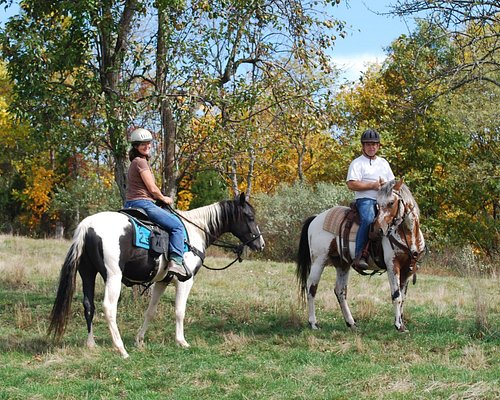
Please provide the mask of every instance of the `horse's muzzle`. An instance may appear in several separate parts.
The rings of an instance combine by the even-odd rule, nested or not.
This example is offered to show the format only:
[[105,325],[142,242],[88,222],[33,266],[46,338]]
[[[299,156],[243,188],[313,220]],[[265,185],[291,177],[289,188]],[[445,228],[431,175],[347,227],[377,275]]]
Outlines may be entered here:
[[257,235],[259,236],[254,238],[248,245],[252,251],[263,251],[265,247],[265,242],[262,236],[263,235]]

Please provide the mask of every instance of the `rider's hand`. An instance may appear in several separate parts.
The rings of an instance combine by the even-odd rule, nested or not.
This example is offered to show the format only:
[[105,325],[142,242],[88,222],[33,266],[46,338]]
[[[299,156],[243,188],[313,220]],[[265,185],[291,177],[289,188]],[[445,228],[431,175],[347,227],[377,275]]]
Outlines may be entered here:
[[167,205],[171,205],[173,204],[173,200],[172,198],[167,196],[162,196],[164,197],[160,200]]

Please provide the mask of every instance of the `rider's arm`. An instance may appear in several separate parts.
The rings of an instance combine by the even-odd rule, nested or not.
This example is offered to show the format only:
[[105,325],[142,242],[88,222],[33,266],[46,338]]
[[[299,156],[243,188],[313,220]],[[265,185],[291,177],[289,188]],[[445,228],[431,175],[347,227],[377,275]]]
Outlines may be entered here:
[[347,181],[347,186],[350,190],[354,191],[375,190],[379,190],[381,185],[383,184],[382,180],[380,179],[376,181],[363,181],[351,180]]
[[173,198],[163,195],[161,191],[156,184],[152,172],[148,169],[144,169],[140,174],[143,181],[147,189],[150,193],[153,198],[161,201],[167,204],[173,204]]

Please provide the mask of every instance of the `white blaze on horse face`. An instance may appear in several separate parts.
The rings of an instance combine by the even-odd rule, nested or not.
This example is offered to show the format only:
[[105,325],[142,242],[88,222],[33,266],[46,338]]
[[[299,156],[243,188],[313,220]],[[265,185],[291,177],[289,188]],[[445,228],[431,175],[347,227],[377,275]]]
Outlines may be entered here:
[[263,251],[265,246],[265,242],[260,230],[258,226],[256,226],[259,237],[253,242],[257,242],[258,240],[258,244],[256,246],[256,250],[261,251]]
[[376,218],[374,227],[376,231],[380,231],[383,236],[388,236],[393,220],[397,217],[398,209],[398,204],[396,196],[393,196],[391,200],[387,202],[378,202],[379,208],[378,214]]
[[379,205],[379,208],[377,216],[375,220],[374,229],[376,232],[380,232],[381,233],[385,236],[387,235],[389,226],[387,222],[386,221],[386,217],[387,213],[381,205]]

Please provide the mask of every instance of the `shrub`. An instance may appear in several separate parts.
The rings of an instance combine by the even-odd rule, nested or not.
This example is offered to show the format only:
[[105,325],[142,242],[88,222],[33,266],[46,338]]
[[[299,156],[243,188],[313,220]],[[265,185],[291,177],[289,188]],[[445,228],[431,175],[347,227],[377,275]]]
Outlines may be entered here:
[[266,248],[263,254],[267,259],[278,261],[295,261],[295,257],[298,247],[298,242],[303,222],[308,217],[319,213],[336,205],[347,205],[353,200],[353,195],[345,185],[322,183],[312,186],[300,183],[296,183],[292,185],[283,185],[272,195],[262,193],[255,195],[253,203],[256,208],[258,222],[266,242]]

